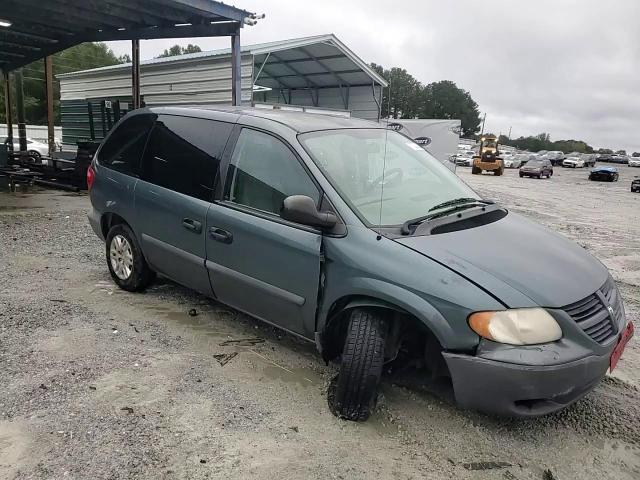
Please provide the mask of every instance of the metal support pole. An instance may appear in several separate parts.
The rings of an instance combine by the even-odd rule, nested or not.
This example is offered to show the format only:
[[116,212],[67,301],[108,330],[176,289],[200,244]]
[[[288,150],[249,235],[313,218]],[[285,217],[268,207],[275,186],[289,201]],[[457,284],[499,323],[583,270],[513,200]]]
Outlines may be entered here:
[[139,50],[140,48],[138,39],[134,39],[132,42],[132,109],[136,109],[140,108],[141,104],[140,99],[140,65]]
[[24,102],[23,79],[23,73],[21,68],[15,71],[14,77],[16,84],[16,96],[17,114],[18,126],[19,142],[21,155],[26,155],[27,147],[26,127]]
[[48,137],[49,155],[51,157],[55,151],[54,113],[54,103],[53,96],[54,98],[53,85],[53,73],[52,62],[53,58],[49,56],[44,57],[45,69],[46,91]]
[[12,111],[12,101],[10,81],[10,77],[8,72],[4,72],[5,92],[4,91],[5,99],[5,111],[7,128],[8,148],[13,152],[13,125],[12,120],[13,116]]
[[241,59],[240,36],[240,28],[238,27],[235,34],[231,36],[231,46],[232,68],[232,105],[236,106],[240,106],[242,102],[241,77]]

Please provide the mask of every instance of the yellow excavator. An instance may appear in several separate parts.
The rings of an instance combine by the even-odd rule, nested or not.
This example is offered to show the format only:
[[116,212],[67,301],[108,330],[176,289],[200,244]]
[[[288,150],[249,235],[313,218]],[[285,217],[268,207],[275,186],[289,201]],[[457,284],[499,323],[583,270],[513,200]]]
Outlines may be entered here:
[[478,154],[473,157],[472,174],[481,174],[483,170],[488,171],[493,171],[495,176],[501,176],[504,172],[504,163],[498,148],[498,138],[494,135],[481,136],[481,140]]

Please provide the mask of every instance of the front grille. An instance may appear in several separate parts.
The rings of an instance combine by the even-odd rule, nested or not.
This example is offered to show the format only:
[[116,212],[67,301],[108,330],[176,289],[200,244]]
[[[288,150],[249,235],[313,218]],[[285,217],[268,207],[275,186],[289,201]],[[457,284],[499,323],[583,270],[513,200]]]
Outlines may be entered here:
[[[563,308],[573,319],[584,332],[595,341],[601,344],[605,343],[618,333],[619,320],[624,313],[621,299],[613,280],[610,276],[604,286],[593,294],[579,301],[569,305]],[[609,309],[611,307],[613,314]]]

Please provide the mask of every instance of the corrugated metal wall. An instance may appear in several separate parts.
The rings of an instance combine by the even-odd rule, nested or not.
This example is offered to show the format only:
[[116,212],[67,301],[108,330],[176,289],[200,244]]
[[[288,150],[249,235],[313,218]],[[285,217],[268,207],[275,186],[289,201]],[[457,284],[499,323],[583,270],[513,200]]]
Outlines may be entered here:
[[[162,64],[141,65],[141,93],[146,106],[172,105],[231,104],[231,66],[230,57],[204,58],[183,61],[174,61]],[[87,103],[92,103],[96,139],[101,140],[103,135],[100,105],[103,100],[117,101],[131,105],[131,70],[119,68],[112,70],[101,70],[75,76],[60,77],[61,101],[61,120],[63,131],[63,143],[71,145],[90,138],[90,130]],[[242,60],[242,100],[248,104],[251,100],[251,89],[253,70],[253,55],[243,55]]]
[[[147,105],[182,105],[200,103],[231,103],[231,66],[230,57],[201,58],[184,61],[176,61],[141,66],[141,92]],[[131,95],[131,73],[129,69],[104,70],[73,76],[60,78],[61,100],[84,100],[90,98],[108,98],[127,97]],[[242,58],[242,101],[251,102],[251,87],[253,70],[253,57],[245,54]]]
[[[348,102],[348,108],[345,109],[343,98],[339,88],[323,88],[318,90],[318,106],[320,107],[344,110],[351,110],[351,116],[376,121],[378,120],[378,106],[373,96],[374,92],[373,87],[367,86],[360,87],[352,87],[349,89]],[[291,93],[291,104],[296,105],[309,106],[313,106],[313,103],[310,91],[306,90],[293,90]],[[264,94],[259,93],[254,95],[254,99],[268,103],[282,104],[286,103],[278,91],[271,91]],[[380,91],[381,87],[378,84],[375,88],[376,99],[380,99]],[[343,93],[346,94],[346,89],[343,87]],[[284,96],[289,95],[284,90]]]

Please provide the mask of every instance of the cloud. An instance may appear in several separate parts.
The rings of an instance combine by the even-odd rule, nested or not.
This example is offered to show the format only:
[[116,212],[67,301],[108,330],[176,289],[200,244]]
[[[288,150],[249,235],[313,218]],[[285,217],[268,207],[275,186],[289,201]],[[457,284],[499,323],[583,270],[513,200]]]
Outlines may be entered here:
[[[640,151],[640,2],[633,0],[513,0],[408,0],[395,2],[375,0],[326,0],[322,2],[237,0],[237,4],[243,8],[268,15],[255,26],[242,29],[242,43],[253,43],[333,32],[365,61],[405,68],[424,84],[448,78],[469,91],[487,117],[487,129],[505,133],[512,127],[512,136],[549,132],[554,139],[582,139],[597,147],[625,148],[631,151]],[[151,58],[177,42],[170,40],[142,42],[142,58]],[[230,43],[226,38],[190,40],[205,49],[225,47]],[[111,42],[117,54],[127,53],[130,48],[129,42]],[[186,45],[189,40],[178,41]]]

